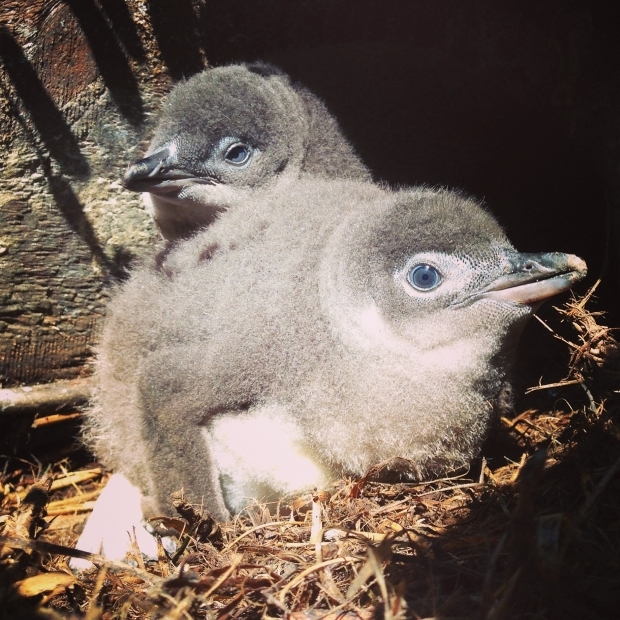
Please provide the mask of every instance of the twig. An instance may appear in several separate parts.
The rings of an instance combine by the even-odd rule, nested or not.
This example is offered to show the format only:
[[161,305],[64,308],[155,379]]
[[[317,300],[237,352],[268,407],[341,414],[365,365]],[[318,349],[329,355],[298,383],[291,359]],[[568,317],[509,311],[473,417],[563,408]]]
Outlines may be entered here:
[[55,413],[64,408],[69,407],[74,408],[87,403],[93,393],[92,380],[83,378],[72,380],[63,380],[48,384],[0,390],[0,414]]
[[370,515],[374,517],[385,512],[390,512],[393,508],[405,503],[410,502],[411,498],[408,497],[401,500],[396,501],[376,509],[370,511]]
[[587,386],[583,383],[582,382],[582,387],[586,394],[589,400],[589,407],[588,407],[593,414],[598,415],[599,411],[595,401],[590,391]]
[[95,499],[101,494],[101,488],[90,492],[67,498],[50,502],[47,509],[49,514],[51,510],[56,510],[65,509],[69,507],[77,506]]
[[235,554],[232,559],[230,567],[218,578],[204,595],[205,599],[215,592],[230,576],[237,568],[241,563],[243,556],[240,554]]
[[37,418],[33,421],[32,428],[34,429],[59,423],[67,422],[72,420],[76,420],[82,418],[84,414],[80,412],[68,412],[66,413],[57,413],[46,416],[45,417]]
[[149,584],[153,584],[160,580],[149,573],[127,564],[120,562],[112,561],[101,555],[88,552],[38,540],[25,540],[20,538],[8,537],[0,535],[0,543],[6,546],[14,549],[33,550],[43,553],[47,553],[54,554],[86,560],[98,566],[104,566],[111,572],[118,572],[130,574]]
[[553,388],[562,387],[569,385],[583,384],[583,379],[574,379],[572,380],[568,380],[562,381],[555,383],[535,386],[530,388],[526,389],[525,394],[529,394],[529,393],[540,390]]
[[467,488],[474,488],[487,485],[484,483],[476,482],[474,483],[468,483],[454,486],[442,488],[424,492],[419,494],[419,498],[420,497],[432,494],[438,493],[460,489]]
[[232,541],[222,549],[221,553],[228,551],[238,543],[242,539],[256,531],[268,527],[276,526],[280,527],[284,526],[287,528],[291,527],[291,525],[297,525],[296,521],[292,523],[290,522],[276,521],[257,525],[246,531],[242,534]]
[[309,575],[322,569],[327,566],[332,566],[337,564],[341,564],[346,562],[353,563],[360,560],[349,556],[343,557],[335,558],[318,563],[304,570],[280,590],[279,595],[279,600],[283,602],[287,592],[293,588]]
[[55,507],[57,508],[48,507],[47,512],[48,516],[74,515],[81,512],[89,512],[93,510],[96,502],[94,501],[86,501],[79,504],[71,504],[64,507]]
[[565,343],[568,346],[577,349],[579,346],[565,339],[559,335],[550,327],[539,317],[534,313],[534,317],[549,331],[558,339]]
[[[104,473],[101,467],[89,470],[84,470],[73,472],[61,478],[54,480],[51,485],[50,493],[57,490],[98,478]],[[26,496],[28,490],[24,490],[17,493],[9,495],[9,499],[17,498],[22,499]]]

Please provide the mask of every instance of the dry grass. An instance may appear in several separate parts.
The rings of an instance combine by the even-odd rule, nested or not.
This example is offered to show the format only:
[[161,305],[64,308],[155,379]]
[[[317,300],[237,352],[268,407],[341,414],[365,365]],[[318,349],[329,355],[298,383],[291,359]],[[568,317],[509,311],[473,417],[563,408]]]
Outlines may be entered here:
[[173,559],[161,551],[159,561],[145,565],[137,554],[130,565],[99,562],[97,569],[76,579],[67,569],[68,552],[58,545],[72,546],[76,530],[105,482],[105,474],[93,466],[71,472],[71,461],[57,461],[35,485],[32,466],[14,464],[4,472],[0,548],[0,613],[9,618],[78,618],[89,619],[274,618],[344,620],[379,618],[495,619],[618,618],[620,603],[620,421],[617,413],[620,384],[620,350],[611,330],[598,324],[601,316],[584,308],[592,293],[558,310],[575,338],[562,337],[571,353],[566,379],[537,392],[558,391],[553,409],[530,407],[511,418],[503,418],[480,460],[468,471],[426,483],[379,484],[368,479],[337,481],[330,499],[323,493],[282,502],[277,506],[253,505],[229,523],[215,524],[176,497],[180,519],[167,525],[189,532],[180,534],[181,550]]

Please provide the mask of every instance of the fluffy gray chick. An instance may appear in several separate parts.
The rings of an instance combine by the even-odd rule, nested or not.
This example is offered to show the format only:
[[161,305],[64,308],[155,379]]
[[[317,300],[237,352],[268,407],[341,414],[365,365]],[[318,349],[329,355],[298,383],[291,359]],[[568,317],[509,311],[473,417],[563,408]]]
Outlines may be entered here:
[[306,89],[291,83],[287,75],[270,65],[255,63],[209,69],[176,86],[167,100],[146,157],[131,165],[124,178],[124,186],[131,190],[148,193],[147,204],[164,238],[171,240],[186,237],[212,222],[217,212],[242,204],[252,192],[287,184],[305,173],[331,178],[370,179],[370,174],[344,137],[336,121],[320,100]]
[[576,256],[561,253],[521,254],[514,249],[492,216],[471,199],[449,191],[420,188],[388,192],[368,183],[314,180],[298,183],[294,192],[240,205],[207,229],[173,249],[160,266],[136,271],[112,303],[98,357],[99,405],[90,415],[91,438],[97,454],[107,465],[126,475],[146,495],[146,513],[165,513],[170,493],[182,487],[190,500],[202,504],[220,519],[243,508],[251,497],[271,497],[323,484],[342,474],[359,475],[375,463],[398,457],[410,460],[408,475],[416,478],[435,474],[467,462],[478,452],[503,389],[519,333],[539,302],[568,288],[586,274],[586,264]]

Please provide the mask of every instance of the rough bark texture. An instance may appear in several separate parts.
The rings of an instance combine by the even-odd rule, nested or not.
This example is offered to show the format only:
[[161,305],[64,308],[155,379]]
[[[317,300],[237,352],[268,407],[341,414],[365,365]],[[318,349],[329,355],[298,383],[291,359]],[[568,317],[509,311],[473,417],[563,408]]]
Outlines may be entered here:
[[86,364],[103,315],[110,283],[119,278],[132,258],[141,256],[158,240],[151,223],[136,195],[124,190],[118,182],[129,160],[138,155],[152,124],[151,115],[169,81],[153,44],[150,49],[142,43],[152,39],[152,30],[144,14],[144,3],[31,0],[27,2],[3,2],[0,12],[0,113],[2,124],[0,143],[4,152],[0,165],[0,381],[7,385],[48,381],[88,372]]
[[571,251],[583,255],[595,276],[607,265],[607,277],[600,290],[607,308],[618,313],[618,255],[614,251],[620,225],[620,38],[615,1],[525,0],[519,3],[395,0],[391,2],[336,0],[240,0],[236,3],[189,0],[3,0],[0,6],[0,362],[0,383],[7,386],[85,375],[110,288],[133,258],[144,256],[159,239],[137,196],[124,191],[118,182],[127,163],[142,153],[163,95],[172,82],[201,70],[205,65],[260,58],[277,63],[324,98],[377,177],[392,183],[448,184],[487,198],[519,249]]

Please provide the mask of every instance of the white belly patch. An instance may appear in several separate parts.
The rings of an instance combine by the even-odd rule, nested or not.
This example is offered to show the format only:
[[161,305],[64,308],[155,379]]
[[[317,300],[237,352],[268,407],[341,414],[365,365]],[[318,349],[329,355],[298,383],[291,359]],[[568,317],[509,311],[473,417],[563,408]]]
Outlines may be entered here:
[[249,411],[218,415],[203,431],[218,467],[225,503],[232,512],[239,512],[254,500],[274,500],[287,494],[324,486],[327,481],[324,473],[303,450],[301,429],[282,406],[270,406]]

